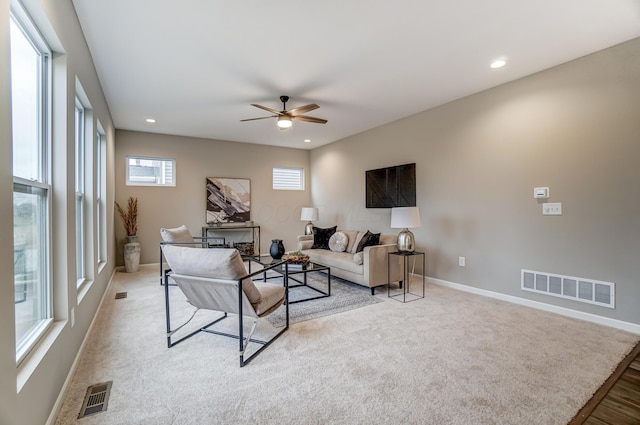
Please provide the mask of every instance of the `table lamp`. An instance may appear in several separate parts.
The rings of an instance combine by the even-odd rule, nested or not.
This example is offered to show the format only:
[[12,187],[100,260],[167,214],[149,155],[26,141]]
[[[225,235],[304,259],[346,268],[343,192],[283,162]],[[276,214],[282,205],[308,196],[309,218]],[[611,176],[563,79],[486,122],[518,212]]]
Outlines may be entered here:
[[415,251],[415,239],[413,233],[407,229],[410,228],[416,228],[421,226],[419,211],[419,207],[399,207],[391,209],[391,228],[399,228],[403,229],[399,232],[397,241],[398,251],[408,253]]
[[318,209],[314,207],[303,207],[301,211],[301,221],[308,221],[305,227],[305,235],[313,235],[313,225],[312,221],[318,220]]

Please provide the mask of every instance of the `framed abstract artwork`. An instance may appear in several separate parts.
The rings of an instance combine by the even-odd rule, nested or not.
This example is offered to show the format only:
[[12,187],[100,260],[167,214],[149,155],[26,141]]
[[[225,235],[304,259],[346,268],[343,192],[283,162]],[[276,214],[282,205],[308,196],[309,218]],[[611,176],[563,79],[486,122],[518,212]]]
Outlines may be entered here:
[[206,224],[237,223],[243,223],[250,220],[251,207],[250,198],[250,179],[206,177],[206,193],[207,197],[206,206]]

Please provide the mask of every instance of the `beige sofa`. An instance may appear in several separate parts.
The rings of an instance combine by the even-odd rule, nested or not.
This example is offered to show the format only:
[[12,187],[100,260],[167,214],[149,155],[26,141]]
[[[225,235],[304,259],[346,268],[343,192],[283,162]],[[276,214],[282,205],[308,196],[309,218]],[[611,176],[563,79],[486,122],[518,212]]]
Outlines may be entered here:
[[[372,296],[376,287],[388,284],[388,252],[397,252],[397,235],[381,235],[379,245],[365,247],[362,252],[355,253],[358,236],[366,232],[343,230],[338,229],[338,232],[344,232],[348,237],[349,243],[344,253],[325,249],[310,249],[314,241],[313,235],[298,235],[298,249],[308,255],[311,261],[331,267],[331,275],[371,288]],[[392,267],[393,276],[391,276],[391,282],[402,280],[399,267]]]

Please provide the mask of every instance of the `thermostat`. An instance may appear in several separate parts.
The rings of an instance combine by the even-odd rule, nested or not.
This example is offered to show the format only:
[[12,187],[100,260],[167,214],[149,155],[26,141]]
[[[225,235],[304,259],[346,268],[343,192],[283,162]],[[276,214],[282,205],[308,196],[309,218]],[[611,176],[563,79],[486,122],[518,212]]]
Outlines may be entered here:
[[547,199],[549,198],[549,188],[547,187],[538,187],[534,188],[534,198],[538,198]]

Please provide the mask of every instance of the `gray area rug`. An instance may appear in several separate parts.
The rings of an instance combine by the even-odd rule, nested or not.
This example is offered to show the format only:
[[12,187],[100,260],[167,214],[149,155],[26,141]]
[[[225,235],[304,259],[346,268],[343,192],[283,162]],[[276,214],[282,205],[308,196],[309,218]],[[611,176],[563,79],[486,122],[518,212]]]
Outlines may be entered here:
[[[289,300],[295,302],[290,304],[289,312],[290,316],[290,324],[334,314],[381,302],[381,300],[371,295],[370,288],[361,286],[339,278],[331,276],[331,296],[299,302],[296,301],[323,295],[318,292],[303,286],[289,289]],[[327,293],[327,274],[317,272],[308,274],[307,284],[322,291]],[[285,306],[281,307],[266,318],[274,327],[281,327],[285,325]],[[282,284],[282,278],[272,276],[267,282]],[[296,281],[290,281],[290,285],[298,285]],[[296,277],[301,281],[301,277]]]

